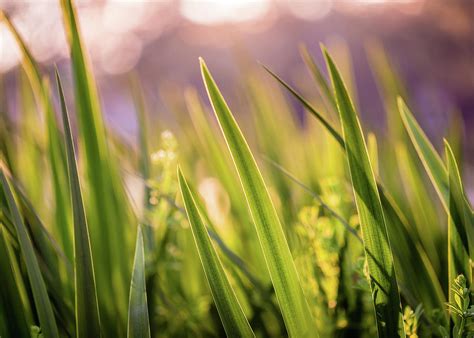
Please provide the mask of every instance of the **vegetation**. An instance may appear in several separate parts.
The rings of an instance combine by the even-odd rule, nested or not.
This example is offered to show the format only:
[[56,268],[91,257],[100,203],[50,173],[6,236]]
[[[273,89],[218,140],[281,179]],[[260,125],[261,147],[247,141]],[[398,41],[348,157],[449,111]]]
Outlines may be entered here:
[[[200,60],[203,84],[216,119],[212,118],[196,89],[187,89],[174,117],[181,127],[172,133],[148,106],[138,78],[131,76],[130,89],[135,101],[139,132],[138,147],[131,146],[106,128],[95,81],[82,41],[75,8],[71,0],[60,0],[71,54],[74,94],[65,92],[58,71],[52,85],[48,74],[39,67],[8,17],[0,15],[16,38],[23,55],[16,102],[1,107],[16,107],[15,112],[2,111],[0,126],[0,274],[0,337],[212,337],[226,335],[230,337],[400,337],[474,337],[474,214],[462,181],[462,139],[451,136],[444,140],[444,155],[430,142],[409,107],[410,98],[387,55],[374,42],[366,49],[387,115],[387,133],[370,133],[358,114],[357,96],[350,69],[338,69],[336,60],[350,56],[322,50],[330,81],[305,47],[300,51],[316,86],[306,97],[268,68],[243,67],[241,82],[243,102],[235,108],[227,104],[204,60]],[[308,112],[301,121],[287,101],[290,96]],[[449,135],[460,135],[462,124],[454,124]]]

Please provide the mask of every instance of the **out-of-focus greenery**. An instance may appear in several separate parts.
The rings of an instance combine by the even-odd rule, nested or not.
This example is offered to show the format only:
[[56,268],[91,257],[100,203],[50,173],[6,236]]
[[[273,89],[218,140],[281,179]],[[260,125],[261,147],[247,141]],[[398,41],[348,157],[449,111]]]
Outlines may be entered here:
[[[387,337],[404,336],[471,337],[474,333],[473,264],[474,216],[462,182],[462,141],[452,128],[445,133],[456,137],[444,140],[445,156],[436,150],[411,112],[409,96],[383,48],[374,41],[367,45],[367,56],[380,91],[387,117],[386,132],[370,131],[360,119],[356,88],[347,48],[323,48],[331,82],[304,46],[300,50],[314,83],[306,97],[271,70],[242,66],[239,88],[240,106],[229,106],[203,60],[200,67],[209,100],[201,98],[195,88],[183,89],[182,102],[174,111],[175,122],[169,125],[148,105],[138,77],[131,75],[130,90],[135,102],[139,131],[136,146],[127,144],[106,127],[96,85],[81,38],[74,4],[69,0],[61,0],[70,49],[74,92],[64,95],[59,77],[54,82],[41,70],[7,16],[0,15],[15,36],[23,54],[16,97],[4,98],[15,111],[2,111],[0,123],[0,277],[0,337],[215,337],[219,336],[296,337]],[[291,96],[309,112],[301,123],[288,100]],[[68,112],[66,102],[74,102],[73,117]]]

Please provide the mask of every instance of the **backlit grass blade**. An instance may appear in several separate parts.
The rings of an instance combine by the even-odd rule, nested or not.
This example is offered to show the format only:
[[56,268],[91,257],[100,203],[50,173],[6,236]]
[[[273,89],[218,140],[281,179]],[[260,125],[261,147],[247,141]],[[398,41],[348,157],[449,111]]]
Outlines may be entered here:
[[329,101],[331,109],[335,112],[337,112],[337,105],[333,94],[328,83],[321,70],[312,57],[305,45],[300,45],[300,53],[310,73],[317,84],[321,94],[323,100]]
[[343,133],[346,144],[346,151],[357,208],[363,236],[370,277],[370,285],[375,309],[379,337],[395,337],[404,328],[399,326],[401,313],[400,300],[391,249],[381,202],[376,182],[369,158],[361,126],[353,105],[338,70],[328,52],[323,50],[325,56],[333,87],[340,116]]
[[319,120],[328,131],[343,148],[344,146],[344,141],[340,134],[323,115],[319,112],[305,99],[293,88],[276,74],[268,68],[266,66],[262,65],[267,72],[271,75],[284,87],[308,110],[311,114]]
[[59,338],[58,330],[51,303],[49,299],[47,291],[43,277],[41,273],[31,240],[15,201],[8,181],[2,169],[0,172],[0,178],[10,211],[12,215],[13,221],[16,231],[18,240],[26,267],[36,309],[39,319],[40,326],[45,337]]
[[226,276],[221,263],[212,245],[207,229],[203,222],[195,202],[195,198],[184,177],[180,169],[178,167],[178,176],[179,184],[185,207],[191,227],[196,246],[198,251],[205,274],[210,286],[212,295],[216,304],[221,319],[228,337],[254,337],[254,334],[247,320],[232,288]]
[[150,329],[148,311],[146,287],[145,265],[144,248],[141,226],[138,227],[133,269],[130,290],[128,317],[128,329],[127,338],[150,338]]
[[85,213],[77,168],[75,160],[75,153],[69,119],[59,75],[56,72],[56,77],[61,105],[62,115],[65,137],[68,170],[72,204],[74,229],[74,269],[75,291],[76,331],[77,338],[97,337],[101,337],[99,312],[97,298],[90,241],[88,227]]
[[472,242],[474,238],[473,228],[474,224],[471,211],[465,195],[457,163],[449,143],[445,139],[445,148],[447,164],[449,184],[449,204],[448,227],[448,271],[450,287],[449,298],[450,303],[454,301],[453,293],[451,289],[451,284],[458,275],[463,274],[466,278],[470,286],[472,282],[472,274],[469,259],[469,253],[472,248]]
[[201,71],[209,98],[231,154],[241,182],[256,229],[262,249],[286,326],[290,336],[294,337],[317,336],[309,307],[302,290],[294,262],[280,222],[258,167],[247,143],[234,118],[203,60],[201,59]]
[[398,97],[398,107],[403,123],[423,165],[438,194],[441,201],[447,212],[449,209],[449,195],[448,180],[445,167],[439,155],[415,119],[413,115],[401,97]]

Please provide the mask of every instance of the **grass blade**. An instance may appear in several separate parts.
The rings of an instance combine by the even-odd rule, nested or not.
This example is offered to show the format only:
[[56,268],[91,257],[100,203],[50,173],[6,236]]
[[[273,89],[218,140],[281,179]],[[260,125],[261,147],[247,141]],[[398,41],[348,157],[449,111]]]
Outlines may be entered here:
[[316,334],[313,321],[308,304],[304,296],[294,262],[280,222],[262,177],[248,145],[227,105],[202,58],[201,61],[201,71],[209,98],[231,154],[241,182],[259,239],[260,243],[275,290],[285,323],[290,335],[296,337],[314,336]]
[[327,51],[323,49],[331,79],[341,120],[342,128],[346,147],[346,151],[356,203],[361,225],[370,277],[370,282],[375,310],[379,337],[394,337],[404,328],[399,326],[400,320],[400,300],[391,249],[382,206],[374,174],[370,162],[361,126],[354,108],[338,70]]
[[150,338],[150,330],[146,289],[145,266],[144,247],[141,226],[139,226],[138,229],[133,269],[130,290],[129,308],[128,317],[128,329],[127,338]]
[[454,297],[451,286],[457,276],[463,274],[466,278],[470,286],[472,282],[472,274],[469,259],[469,248],[472,248],[472,241],[474,237],[472,231],[474,224],[470,207],[465,196],[457,163],[449,143],[445,139],[445,146],[449,184],[449,206],[448,229],[448,271],[450,287],[449,290],[449,301],[454,303]]
[[399,97],[397,102],[398,104],[399,112],[406,130],[426,171],[436,190],[445,209],[449,212],[449,192],[446,169],[439,155],[415,119],[413,115],[401,97]]
[[254,337],[254,334],[245,316],[233,290],[226,276],[221,263],[213,247],[208,233],[195,202],[195,198],[186,181],[180,169],[178,167],[178,179],[181,192],[195,242],[201,261],[206,276],[222,322],[226,332],[229,337]]
[[78,338],[85,337],[101,337],[99,312],[97,298],[89,233],[83,203],[80,185],[75,158],[75,153],[70,124],[62,87],[59,76],[56,72],[56,77],[61,104],[63,124],[64,127],[69,180],[72,204],[74,229],[74,259],[75,299],[76,323],[76,335]]
[[32,292],[42,331],[45,337],[59,338],[58,330],[51,303],[49,299],[45,283],[41,273],[31,240],[14,199],[10,185],[2,169],[0,172],[0,178],[10,211],[12,215],[16,231],[19,244],[24,258]]

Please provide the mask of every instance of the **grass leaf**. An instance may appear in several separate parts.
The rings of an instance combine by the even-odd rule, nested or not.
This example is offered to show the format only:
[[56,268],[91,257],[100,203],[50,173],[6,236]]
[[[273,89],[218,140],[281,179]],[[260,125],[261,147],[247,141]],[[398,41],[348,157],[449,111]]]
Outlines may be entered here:
[[304,296],[294,262],[280,222],[262,177],[248,145],[233,116],[219,90],[202,58],[201,61],[201,72],[209,98],[231,154],[241,182],[254,223],[275,291],[289,335],[295,337],[315,336],[316,332],[308,304]]
[[130,287],[130,292],[128,318],[128,329],[127,338],[150,338],[150,330],[146,289],[145,266],[144,247],[141,226],[138,227],[134,262],[132,276]]
[[61,83],[58,73],[56,71],[56,76],[61,105],[66,147],[69,179],[72,203],[74,230],[74,259],[75,299],[76,323],[76,335],[78,338],[87,337],[101,337],[99,312],[97,298],[89,233],[82,197],[78,173],[75,158],[75,153],[69,119]]
[[449,190],[446,169],[439,155],[415,119],[413,115],[401,97],[399,97],[397,102],[399,110],[403,123],[423,165],[438,194],[443,205],[448,212],[449,209]]
[[59,338],[58,330],[51,303],[49,299],[45,283],[39,267],[38,263],[30,237],[21,216],[15,201],[13,195],[9,182],[2,169],[0,172],[0,178],[10,211],[12,215],[13,221],[16,231],[18,240],[25,263],[33,295],[34,301],[38,315],[40,325],[45,337]]
[[220,317],[226,332],[229,337],[254,337],[254,334],[247,320],[232,288],[226,276],[221,263],[213,247],[208,233],[195,202],[195,198],[184,177],[180,169],[178,167],[178,176],[179,184],[185,207],[191,227],[196,246],[198,251],[205,274],[210,286],[212,295],[216,304]]
[[399,327],[400,319],[400,300],[391,249],[381,202],[374,174],[370,162],[361,126],[353,105],[338,70],[327,51],[323,49],[331,79],[341,120],[346,149],[347,158],[358,212],[363,236],[370,277],[370,283],[377,320],[378,333],[380,337],[396,337],[404,327]]

